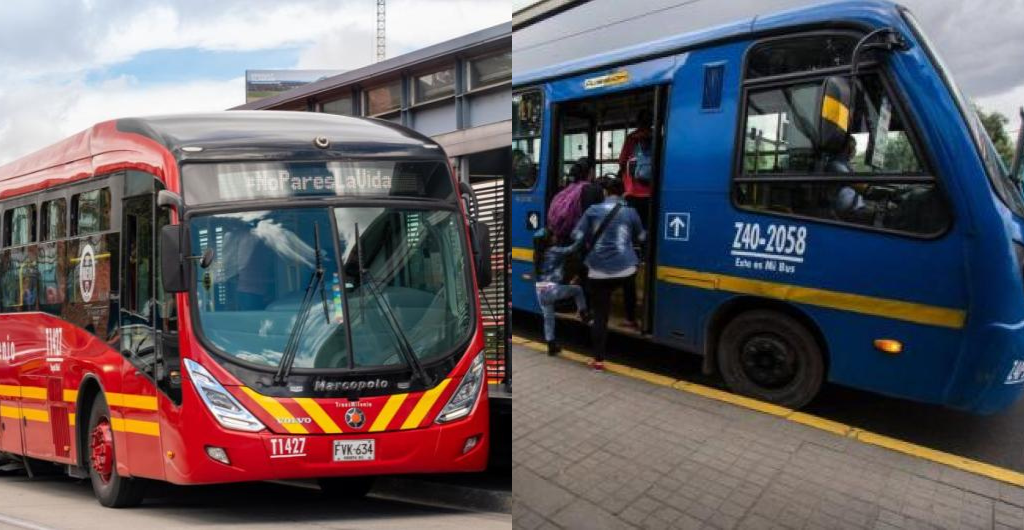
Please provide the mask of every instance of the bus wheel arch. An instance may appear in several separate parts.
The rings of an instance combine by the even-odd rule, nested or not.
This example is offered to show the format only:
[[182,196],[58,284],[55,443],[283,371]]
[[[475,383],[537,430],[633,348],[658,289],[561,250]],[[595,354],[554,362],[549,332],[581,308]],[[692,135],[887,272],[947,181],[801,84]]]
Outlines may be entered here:
[[[781,301],[749,296],[744,296],[731,299],[719,307],[708,320],[705,329],[703,370],[707,374],[717,373],[725,380],[730,389],[737,390],[745,386],[744,375],[738,378],[735,369],[725,374],[722,365],[735,367],[737,360],[733,358],[723,359],[723,340],[733,341],[736,337],[722,337],[727,332],[735,335],[737,328],[728,329],[731,324],[742,318],[744,324],[752,325],[770,331],[770,335],[777,335],[767,341],[770,346],[779,343],[789,346],[797,352],[789,354],[805,359],[800,367],[808,370],[807,389],[782,399],[782,405],[798,408],[811,399],[827,379],[830,365],[829,348],[820,327],[811,317],[797,307]],[[754,391],[741,392],[764,400],[776,401]],[[766,318],[778,326],[764,324]]]
[[76,457],[77,465],[83,470],[87,472],[86,452],[89,446],[89,428],[88,423],[91,416],[91,411],[97,395],[103,392],[101,385],[95,375],[89,374],[82,379],[76,401],[75,415],[76,419],[75,424]]

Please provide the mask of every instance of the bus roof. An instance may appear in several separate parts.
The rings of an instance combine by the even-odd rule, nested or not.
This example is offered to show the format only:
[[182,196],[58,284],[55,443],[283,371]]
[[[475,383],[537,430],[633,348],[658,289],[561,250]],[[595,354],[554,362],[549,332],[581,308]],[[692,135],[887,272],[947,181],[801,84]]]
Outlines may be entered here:
[[[23,180],[31,175],[67,165],[79,165],[97,156],[122,153],[128,158],[134,153],[159,158],[162,146],[178,163],[185,160],[255,160],[329,158],[350,156],[371,157],[391,157],[444,158],[443,151],[434,141],[419,133],[384,120],[347,117],[310,112],[260,111],[226,111],[211,113],[174,115],[119,119],[100,123],[59,142],[0,167],[0,188],[6,180]],[[325,148],[314,146],[314,138],[324,136],[331,144]],[[188,147],[202,150],[182,150]]]
[[[522,86],[672,54],[709,43],[751,36],[796,26],[845,26],[858,25],[875,27],[892,22],[899,14],[900,6],[889,0],[844,0],[832,2],[817,0],[761,0],[752,7],[750,2],[737,3],[708,0],[699,0],[654,11],[606,26],[594,26],[601,2],[584,4],[558,16],[523,29],[513,44],[513,61],[526,69],[513,74],[513,85]],[[581,21],[587,28],[564,24],[563,19],[590,6],[594,7],[595,13],[581,13]],[[650,26],[656,24],[661,32],[673,32],[671,36],[639,43],[637,35],[658,34]],[[557,31],[565,33],[545,42],[542,35],[531,38],[530,30],[548,34]],[[601,42],[606,40],[613,42],[630,42],[626,46],[603,50]],[[597,49],[596,53],[580,55],[580,49]],[[553,54],[558,59],[567,58],[557,64],[549,66]],[[609,32],[627,34],[619,39],[608,36]]]

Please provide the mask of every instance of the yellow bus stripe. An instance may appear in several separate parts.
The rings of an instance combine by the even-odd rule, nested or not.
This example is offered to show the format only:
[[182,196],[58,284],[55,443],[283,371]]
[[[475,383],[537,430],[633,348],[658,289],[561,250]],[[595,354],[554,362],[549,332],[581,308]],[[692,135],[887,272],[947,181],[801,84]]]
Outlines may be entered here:
[[111,427],[114,431],[138,434],[152,436],[160,436],[159,424],[156,422],[111,417]]
[[418,427],[421,422],[450,382],[450,378],[444,380],[434,388],[424,393],[415,407],[403,424],[401,429],[410,429]]
[[916,303],[792,285],[703,272],[671,267],[662,266],[657,269],[657,278],[662,281],[703,289],[728,291],[739,294],[746,294],[858,313],[956,329],[963,328],[966,318],[966,312],[962,310]]
[[11,385],[0,385],[0,397],[9,397],[20,398],[20,387]]
[[69,426],[74,427],[76,423],[76,414],[72,412],[68,413]]
[[311,398],[293,398],[309,415],[325,433],[332,434],[341,433],[342,431],[326,412]]
[[533,262],[533,250],[528,248],[512,247],[510,250],[510,258],[514,260]]
[[274,418],[284,429],[293,434],[308,434],[308,431],[300,424],[293,422],[283,422],[280,420],[295,420],[294,416],[280,403],[274,399],[260,394],[245,386],[240,388],[252,399]]
[[151,396],[116,393],[107,393],[106,397],[109,405],[119,407],[153,411],[158,411],[157,397]]
[[0,417],[4,417],[16,419],[21,419],[18,406],[0,405]]
[[72,390],[65,389],[63,392],[63,401],[73,403],[77,402],[78,394],[78,390]]
[[20,412],[20,416],[26,420],[42,422],[49,422],[49,413],[45,410],[21,407]]
[[379,432],[386,429],[405,400],[408,395],[408,393],[391,395],[383,408],[376,418],[368,432]]
[[21,389],[21,397],[25,399],[44,400],[42,401],[48,400],[47,389],[43,387],[33,387],[23,386]]

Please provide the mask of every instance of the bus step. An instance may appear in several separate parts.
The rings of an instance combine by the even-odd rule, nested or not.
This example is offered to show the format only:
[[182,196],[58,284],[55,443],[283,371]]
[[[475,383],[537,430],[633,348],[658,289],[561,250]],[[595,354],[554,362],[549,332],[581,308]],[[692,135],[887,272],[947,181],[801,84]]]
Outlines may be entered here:
[[89,478],[89,476],[85,469],[79,466],[75,465],[66,465],[66,472],[69,477],[76,479],[84,479]]

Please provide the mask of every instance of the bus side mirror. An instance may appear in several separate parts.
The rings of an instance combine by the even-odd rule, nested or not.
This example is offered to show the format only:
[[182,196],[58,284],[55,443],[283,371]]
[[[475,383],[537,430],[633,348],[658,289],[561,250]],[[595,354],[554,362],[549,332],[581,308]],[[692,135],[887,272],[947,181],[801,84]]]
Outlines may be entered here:
[[493,277],[492,263],[491,258],[492,248],[490,230],[488,225],[479,221],[474,221],[471,226],[471,235],[478,287],[480,289],[486,288],[492,283]]
[[182,259],[180,243],[182,240],[181,225],[168,225],[161,228],[160,237],[160,255],[161,277],[163,289],[168,293],[175,293],[187,291],[185,276],[184,260]]
[[848,140],[852,115],[852,87],[850,78],[843,76],[830,76],[824,80],[819,94],[818,133],[818,148],[825,153],[833,155],[841,153],[846,149]]

